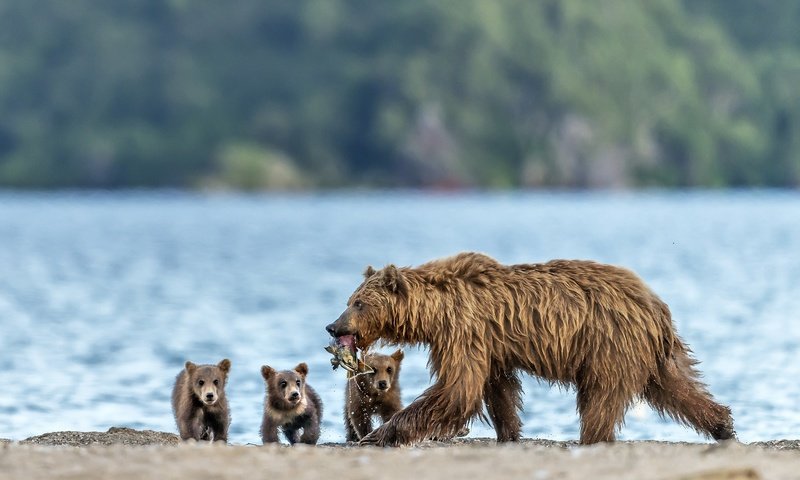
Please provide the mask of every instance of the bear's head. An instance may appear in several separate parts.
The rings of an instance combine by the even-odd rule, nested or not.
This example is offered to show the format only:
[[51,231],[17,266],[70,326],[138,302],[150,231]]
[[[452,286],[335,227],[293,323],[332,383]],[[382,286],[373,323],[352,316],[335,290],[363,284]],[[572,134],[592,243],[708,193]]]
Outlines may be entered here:
[[349,347],[355,355],[357,349],[365,350],[380,338],[389,341],[403,341],[403,332],[396,323],[399,317],[401,308],[408,292],[408,285],[403,272],[393,265],[389,265],[378,271],[369,266],[364,273],[364,281],[354,292],[349,299],[345,310],[334,323],[327,325],[326,330],[338,340],[339,344]]
[[229,359],[224,359],[216,365],[197,365],[189,361],[186,362],[185,369],[189,384],[194,395],[204,404],[208,406],[214,405],[222,398],[224,398],[224,389],[230,369],[231,363]]
[[373,369],[372,373],[359,375],[360,384],[366,387],[368,393],[372,396],[380,396],[397,390],[399,373],[404,354],[403,350],[398,350],[390,355],[374,354],[366,355],[363,362]]
[[284,410],[290,410],[300,405],[305,403],[305,382],[308,372],[308,367],[306,363],[300,363],[293,370],[277,371],[271,367],[266,365],[261,367],[261,372],[266,384],[269,403],[275,407]]

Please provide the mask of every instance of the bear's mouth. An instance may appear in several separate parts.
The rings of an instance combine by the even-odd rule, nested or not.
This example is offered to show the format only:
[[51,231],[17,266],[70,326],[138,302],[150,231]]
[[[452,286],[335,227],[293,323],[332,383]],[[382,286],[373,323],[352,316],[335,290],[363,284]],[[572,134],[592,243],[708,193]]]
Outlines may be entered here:
[[356,336],[353,334],[349,334],[347,335],[343,335],[336,338],[337,344],[342,347],[349,349],[351,353],[355,356],[357,352],[356,341]]
[[356,342],[356,338],[354,334],[345,334],[334,338],[329,345],[325,347],[326,351],[334,356],[330,361],[333,368],[335,369],[340,366],[350,372],[358,370],[358,363]]

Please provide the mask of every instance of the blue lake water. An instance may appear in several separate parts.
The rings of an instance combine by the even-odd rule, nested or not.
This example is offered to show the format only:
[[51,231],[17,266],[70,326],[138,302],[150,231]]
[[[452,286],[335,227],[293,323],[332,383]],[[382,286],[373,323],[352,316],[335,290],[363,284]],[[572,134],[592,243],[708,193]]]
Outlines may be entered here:
[[[554,258],[582,258],[626,266],[636,271],[670,306],[682,337],[693,347],[714,396],[732,407],[740,439],[750,441],[800,436],[800,361],[800,194],[775,192],[484,194],[357,193],[290,196],[208,196],[173,192],[19,194],[0,191],[0,368],[3,390],[0,400],[0,437],[18,439],[55,430],[104,430],[113,425],[175,431],[170,404],[172,382],[186,360],[212,364],[227,356],[234,363],[227,389],[233,418],[230,438],[233,443],[258,443],[264,388],[258,369],[265,363],[284,370],[304,361],[310,365],[309,380],[326,403],[322,441],[343,441],[343,372],[330,370],[325,325],[338,316],[366,265],[411,265],[466,250],[482,251],[505,263],[545,261]],[[524,436],[554,439],[577,439],[579,430],[573,392],[538,383],[535,378],[525,377]],[[693,431],[661,419],[646,407],[635,407],[628,415],[621,439],[702,440]],[[425,350],[410,349],[400,378],[406,404],[430,385]],[[471,436],[494,436],[491,428],[476,422]]]

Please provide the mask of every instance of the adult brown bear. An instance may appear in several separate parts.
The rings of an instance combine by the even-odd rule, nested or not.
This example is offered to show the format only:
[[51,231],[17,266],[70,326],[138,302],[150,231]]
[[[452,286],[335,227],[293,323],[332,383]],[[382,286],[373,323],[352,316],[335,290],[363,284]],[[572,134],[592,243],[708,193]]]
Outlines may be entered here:
[[521,386],[518,369],[557,384],[574,385],[577,391],[577,406],[581,422],[581,444],[614,440],[628,407],[637,397],[648,401],[660,414],[666,414],[717,440],[735,437],[730,409],[715,402],[699,378],[690,350],[677,335],[668,308],[635,274],[625,269],[588,261],[557,260],[541,264],[503,265],[483,254],[463,253],[453,257],[433,261],[414,268],[398,268],[390,264],[379,272],[368,266],[363,283],[353,293],[342,316],[325,328],[342,344],[365,350],[378,340],[401,345],[424,344],[430,348],[430,362],[436,382],[417,399],[360,441],[364,444],[387,446],[408,444],[434,437],[449,438],[480,413],[482,400],[500,442],[520,439]]

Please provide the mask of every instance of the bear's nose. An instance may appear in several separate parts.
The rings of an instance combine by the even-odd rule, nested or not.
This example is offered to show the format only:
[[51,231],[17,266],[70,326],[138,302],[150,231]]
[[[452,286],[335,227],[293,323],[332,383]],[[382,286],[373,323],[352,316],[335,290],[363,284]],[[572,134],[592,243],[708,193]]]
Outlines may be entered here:
[[300,397],[300,396],[299,392],[294,391],[290,396],[290,399],[295,400]]
[[206,395],[206,399],[209,400],[209,401],[214,399],[214,394],[212,393],[207,393]]
[[387,381],[382,380],[378,382],[378,388],[382,390],[386,390],[388,387]]
[[332,336],[335,336],[335,325],[333,322],[325,327],[326,331]]

